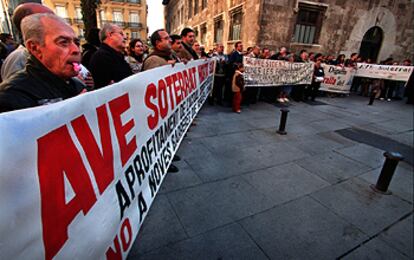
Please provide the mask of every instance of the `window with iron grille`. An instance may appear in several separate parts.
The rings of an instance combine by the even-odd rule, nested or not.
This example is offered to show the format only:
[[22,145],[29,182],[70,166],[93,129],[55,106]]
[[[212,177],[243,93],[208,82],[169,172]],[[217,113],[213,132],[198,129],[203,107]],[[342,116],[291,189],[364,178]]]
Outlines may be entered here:
[[242,21],[243,15],[241,7],[234,11],[230,14],[231,19],[230,28],[229,40],[239,40],[241,39]]
[[198,0],[194,0],[194,15],[198,14],[199,10],[199,1]]
[[131,39],[141,38],[140,37],[139,32],[133,31],[131,33]]
[[189,20],[192,16],[192,7],[193,9],[192,4],[192,0],[188,0],[188,18]]
[[295,26],[294,33],[294,42],[308,44],[313,44],[318,43],[321,29],[322,25],[322,21],[326,10],[326,7],[305,4],[299,3],[299,9]]
[[113,14],[113,21],[116,22],[123,22],[123,15],[121,11],[114,11]]
[[214,42],[217,43],[222,43],[223,37],[224,22],[222,18],[222,16],[214,21]]
[[201,44],[206,44],[207,28],[207,26],[204,22],[204,24],[200,26],[201,36],[201,40],[200,38]]
[[81,7],[75,7],[76,18],[78,19],[82,19],[82,14]]
[[56,5],[55,8],[56,12],[55,12],[57,16],[61,17],[62,18],[66,18],[68,17],[66,9],[66,7],[62,5]]
[[136,12],[130,12],[130,22],[133,23],[139,23],[139,14]]

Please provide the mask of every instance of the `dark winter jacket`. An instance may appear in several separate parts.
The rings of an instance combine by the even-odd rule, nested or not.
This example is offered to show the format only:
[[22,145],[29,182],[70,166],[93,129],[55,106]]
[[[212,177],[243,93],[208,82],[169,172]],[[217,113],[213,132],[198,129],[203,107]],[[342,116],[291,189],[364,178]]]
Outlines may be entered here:
[[72,78],[66,81],[53,74],[33,56],[30,56],[26,65],[25,69],[18,72],[1,84],[0,89],[0,112],[4,112],[53,103],[76,96],[85,89],[85,85],[81,81],[76,78]]
[[128,63],[126,62],[123,54],[115,50],[106,44],[102,43],[99,49],[94,54],[90,62],[90,71],[94,80],[95,85],[95,89],[97,89],[109,85],[111,81],[118,82],[132,75],[132,71]]
[[82,45],[82,51],[83,49],[81,62],[89,71],[90,69],[90,61],[93,55],[98,49],[98,47],[94,45],[89,43],[86,43]]

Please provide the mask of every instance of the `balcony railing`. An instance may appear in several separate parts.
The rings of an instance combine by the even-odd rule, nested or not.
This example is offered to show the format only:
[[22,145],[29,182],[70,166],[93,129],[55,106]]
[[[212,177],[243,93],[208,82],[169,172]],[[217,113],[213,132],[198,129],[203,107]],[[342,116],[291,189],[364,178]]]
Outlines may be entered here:
[[103,20],[102,23],[102,25],[108,23],[114,24],[120,27],[124,27],[128,24],[127,23],[120,21],[107,20]]
[[73,21],[73,23],[78,24],[83,24],[83,19],[79,18],[74,18]]
[[68,24],[72,25],[72,23],[73,23],[71,18],[63,18],[63,20],[65,20]]
[[124,3],[139,4],[141,4],[141,0],[109,0],[113,2]]
[[142,28],[142,23],[133,22],[129,22],[128,25],[128,27],[133,28]]

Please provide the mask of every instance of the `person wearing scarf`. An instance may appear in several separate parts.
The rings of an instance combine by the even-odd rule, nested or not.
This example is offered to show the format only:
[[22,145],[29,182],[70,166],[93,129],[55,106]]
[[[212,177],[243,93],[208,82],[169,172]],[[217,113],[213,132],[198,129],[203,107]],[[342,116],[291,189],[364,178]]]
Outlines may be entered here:
[[158,67],[170,64],[174,64],[178,61],[173,58],[171,48],[171,40],[169,35],[163,28],[154,32],[150,37],[151,43],[154,47],[153,51],[146,58],[143,63],[142,71],[149,70]]
[[129,44],[129,55],[125,57],[125,60],[129,65],[131,69],[134,74],[140,72],[142,68],[144,56],[144,45],[142,41],[140,39],[136,38],[136,39],[131,40]]

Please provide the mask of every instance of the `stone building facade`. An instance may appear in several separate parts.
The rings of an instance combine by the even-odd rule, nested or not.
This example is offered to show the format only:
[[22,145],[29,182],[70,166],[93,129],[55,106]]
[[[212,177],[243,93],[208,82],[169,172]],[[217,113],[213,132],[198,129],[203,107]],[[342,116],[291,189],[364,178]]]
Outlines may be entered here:
[[213,48],[214,44],[220,42],[224,44],[227,51],[231,51],[235,42],[241,40],[245,47],[257,45],[275,50],[283,46],[293,51],[305,50],[335,55],[343,53],[348,55],[356,51],[365,57],[378,62],[392,56],[395,60],[401,60],[407,58],[414,59],[414,1],[406,0],[252,0],[171,0],[165,10],[166,27],[169,32],[178,34],[186,26],[192,27],[196,32],[198,41],[205,45],[207,50]]
[[[114,23],[120,26],[125,32],[129,39],[136,38],[147,39],[147,9],[146,0],[102,0],[97,10],[97,15],[98,27],[101,28],[104,23]],[[82,40],[84,36],[82,16],[80,4],[80,0],[43,0],[43,4],[47,6],[59,16],[65,19],[72,27]]]

